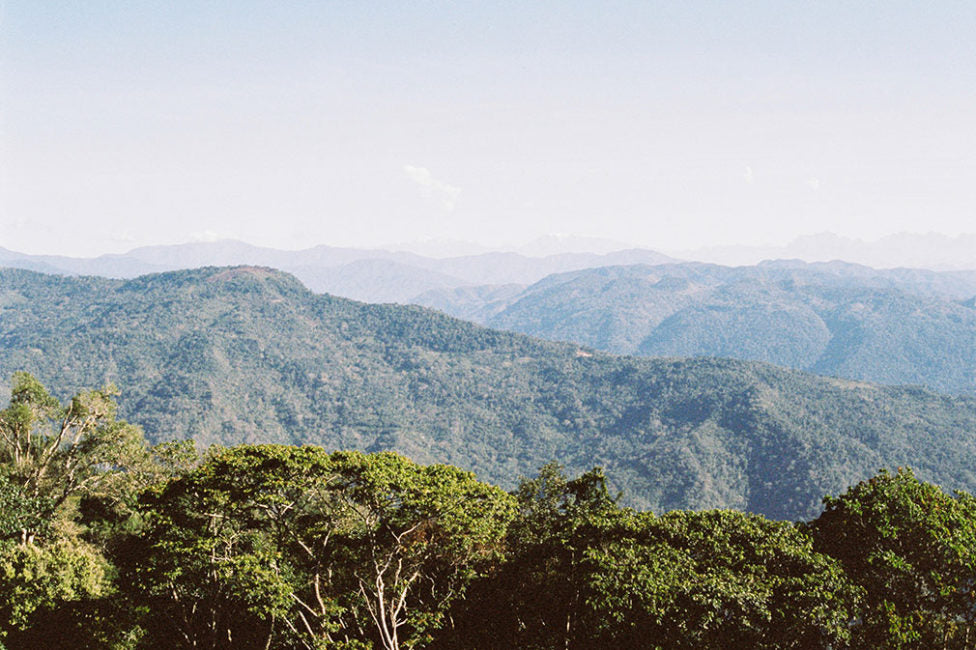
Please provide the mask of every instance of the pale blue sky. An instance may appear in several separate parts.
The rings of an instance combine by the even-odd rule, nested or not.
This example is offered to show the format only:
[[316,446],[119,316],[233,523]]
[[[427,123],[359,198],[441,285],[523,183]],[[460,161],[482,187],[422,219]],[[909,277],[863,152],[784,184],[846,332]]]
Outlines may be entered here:
[[553,231],[603,237],[664,249],[728,243],[776,243],[823,229],[868,239],[899,231],[974,232],[976,224],[976,2],[855,2],[180,2],[7,0],[0,5],[0,245],[14,250],[85,255],[216,236],[287,248],[319,244],[378,245],[433,237],[516,244]]

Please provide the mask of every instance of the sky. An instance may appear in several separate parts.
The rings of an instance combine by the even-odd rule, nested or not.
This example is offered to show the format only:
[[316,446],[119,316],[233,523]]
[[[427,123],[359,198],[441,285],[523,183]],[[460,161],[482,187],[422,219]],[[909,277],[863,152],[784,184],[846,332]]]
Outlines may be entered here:
[[898,232],[976,233],[976,2],[704,2],[573,2],[300,1],[0,0],[0,247],[26,252],[88,256],[152,244],[232,238],[279,248],[302,248],[319,244],[374,247],[433,238],[509,247],[553,232],[598,237],[665,250],[732,244],[776,244],[821,231],[870,240]]

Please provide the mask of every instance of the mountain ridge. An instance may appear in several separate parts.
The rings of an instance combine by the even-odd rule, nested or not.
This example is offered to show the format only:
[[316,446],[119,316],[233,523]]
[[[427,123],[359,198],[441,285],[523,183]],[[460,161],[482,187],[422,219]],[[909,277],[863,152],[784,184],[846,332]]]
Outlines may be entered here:
[[976,393],[976,311],[972,305],[976,289],[976,271],[938,272],[914,269],[879,270],[847,263],[806,263],[781,259],[750,267],[729,267],[695,262],[665,265],[610,266],[551,275],[523,289],[494,293],[490,287],[430,291],[417,297],[416,302],[487,325],[553,340],[572,341],[613,353],[652,356],[717,356],[763,361],[818,373],[892,384],[918,383],[942,392]]
[[926,268],[934,270],[976,270],[976,234],[966,233],[953,236],[934,232],[923,233],[905,232],[893,233],[874,240],[867,240],[842,236],[827,231],[798,237],[784,245],[731,245],[672,251],[668,251],[671,255],[685,259],[730,265],[752,265],[769,258],[799,258],[809,262],[828,261],[840,259],[877,268]]
[[484,284],[532,283],[552,273],[611,264],[674,261],[670,257],[648,249],[627,249],[606,253],[560,253],[535,257],[516,252],[493,251],[463,256],[435,258],[404,251],[334,247],[323,245],[292,251],[262,247],[235,240],[140,247],[123,254],[111,254],[88,258],[25,254],[0,248],[0,264],[42,272],[122,278],[132,278],[143,274],[211,266],[255,264],[284,270],[300,278],[311,290],[369,302],[385,301],[407,303],[415,296],[430,290]]
[[111,381],[122,387],[121,415],[144,426],[151,441],[191,436],[201,443],[278,442],[365,450],[393,449],[422,462],[451,462],[507,487],[554,458],[574,473],[600,464],[630,505],[653,509],[732,507],[790,520],[819,512],[819,499],[888,466],[913,465],[920,476],[951,488],[976,489],[976,478],[967,460],[976,453],[976,398],[943,396],[921,388],[880,386],[820,377],[765,364],[719,359],[643,359],[610,355],[574,344],[554,343],[470,324],[418,306],[372,305],[310,292],[293,276],[263,267],[210,268],[116,280],[51,276],[20,270],[0,270],[0,376],[27,369],[59,395]]

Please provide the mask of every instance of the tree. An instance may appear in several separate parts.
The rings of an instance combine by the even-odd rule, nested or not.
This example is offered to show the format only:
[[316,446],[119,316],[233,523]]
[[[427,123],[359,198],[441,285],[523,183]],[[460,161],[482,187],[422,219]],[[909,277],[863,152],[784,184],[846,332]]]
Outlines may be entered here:
[[824,512],[808,526],[818,550],[838,559],[850,577],[865,589],[866,597],[864,617],[856,632],[862,646],[902,648],[972,648],[976,615],[976,503],[973,496],[960,492],[950,496],[934,485],[919,481],[910,469],[899,469],[895,475],[883,470],[875,477],[857,484],[839,497],[826,497]]
[[54,510],[53,500],[45,495],[33,494],[22,485],[13,481],[7,476],[0,472],[0,540],[7,541],[16,540],[25,544],[39,534],[45,538],[51,533],[51,522],[50,515]]
[[76,539],[62,538],[43,544],[3,543],[0,549],[0,640],[11,648],[87,648],[83,635],[97,633],[92,628],[93,618],[83,621],[78,614],[87,604],[99,602],[111,593],[111,566],[97,549]]
[[99,634],[96,609],[112,595],[111,567],[101,548],[85,540],[85,530],[77,506],[83,498],[117,494],[120,481],[127,481],[132,470],[148,457],[140,429],[116,419],[113,387],[78,393],[64,406],[29,373],[15,373],[10,404],[0,412],[0,636],[10,647],[37,647],[39,640],[46,647],[85,647],[83,633]]
[[131,601],[142,604],[146,615],[141,623],[147,630],[146,638],[176,648],[269,647],[274,639],[283,647],[280,637],[290,629],[305,641],[295,647],[316,647],[318,640],[331,642],[332,612],[324,607],[317,618],[309,618],[307,594],[293,557],[293,550],[313,542],[315,519],[327,519],[320,498],[329,481],[328,455],[321,449],[265,446],[218,450],[201,466],[144,494],[140,506],[146,524],[140,536],[133,539],[121,569],[126,578]]
[[114,479],[117,471],[145,457],[146,450],[140,428],[116,419],[115,395],[119,392],[112,386],[78,393],[63,406],[31,374],[19,372],[13,375],[13,387],[9,406],[0,412],[0,471],[19,493],[19,498],[32,502],[38,521],[31,524],[25,519],[21,534],[24,542],[32,541],[42,522],[49,522],[56,512],[72,497],[95,493],[99,487]]
[[793,525],[735,511],[671,512],[657,518],[649,513],[632,514],[619,520],[604,535],[603,542],[588,549],[584,563],[587,580],[590,645],[624,648],[816,648],[842,648],[850,645],[850,622],[855,618],[859,592],[847,579],[837,562],[813,550],[812,540]]
[[561,466],[554,462],[541,467],[537,478],[522,480],[515,494],[518,511],[506,535],[505,560],[491,575],[475,584],[472,596],[456,613],[460,628],[455,634],[442,636],[439,648],[512,648],[539,649],[580,647],[581,639],[586,639],[586,581],[584,560],[587,549],[597,543],[604,527],[622,513],[609,491],[602,470],[596,468],[574,479],[567,478]]
[[629,648],[844,648],[850,644],[850,623],[856,616],[859,590],[846,579],[838,562],[813,550],[811,539],[793,525],[733,511],[672,512],[660,517],[617,507],[598,468],[569,480],[557,464],[544,465],[537,478],[523,481],[517,492],[519,514],[509,529],[506,561],[497,571],[472,586],[472,598],[458,610],[459,632],[441,637],[436,649],[477,648],[577,649],[598,647]]
[[369,455],[353,452],[338,452],[332,456],[340,479],[339,492],[358,524],[342,535],[341,545],[356,559],[352,565],[360,599],[379,633],[383,648],[416,647],[431,640],[431,633],[444,625],[443,617],[454,600],[463,594],[467,585],[498,550],[506,528],[514,513],[512,499],[498,488],[478,482],[471,473],[446,465],[419,466],[391,452]]
[[175,630],[168,640],[174,647],[370,647],[420,647],[445,623],[444,614],[494,552],[512,512],[511,498],[499,489],[477,482],[471,474],[448,466],[421,467],[393,453],[368,455],[355,452],[327,453],[319,447],[240,446],[218,452],[203,465],[146,497],[142,505],[149,525],[130,567],[136,598],[146,595],[148,639]]

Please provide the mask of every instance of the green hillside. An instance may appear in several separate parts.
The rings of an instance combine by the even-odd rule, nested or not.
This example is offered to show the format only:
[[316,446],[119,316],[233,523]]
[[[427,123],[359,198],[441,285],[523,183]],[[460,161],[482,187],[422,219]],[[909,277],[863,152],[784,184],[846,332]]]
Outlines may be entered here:
[[524,290],[498,297],[486,288],[427,293],[417,302],[495,327],[553,340],[572,341],[612,353],[651,356],[714,356],[772,363],[816,373],[887,384],[919,384],[940,392],[976,394],[976,312],[972,300],[976,287],[971,274],[912,270],[876,270],[843,263],[811,264],[782,262],[734,268],[700,264],[606,267],[550,276]]
[[15,370],[28,370],[61,396],[110,380],[121,387],[121,416],[142,425],[152,441],[191,436],[203,444],[252,442],[315,443],[332,449],[396,450],[420,462],[445,462],[476,471],[481,479],[511,487],[520,475],[533,475],[543,463],[556,458],[574,473],[601,464],[627,504],[653,509],[731,507],[789,519],[816,514],[822,494],[835,493],[886,466],[912,465],[921,478],[952,488],[976,490],[976,399],[938,395],[918,388],[890,388],[819,377],[759,363],[709,359],[661,360],[618,357],[484,328],[417,307],[365,304],[311,293],[291,276],[262,267],[200,269],[146,276],[129,281],[51,276],[20,270],[0,270],[0,374],[6,382]]

